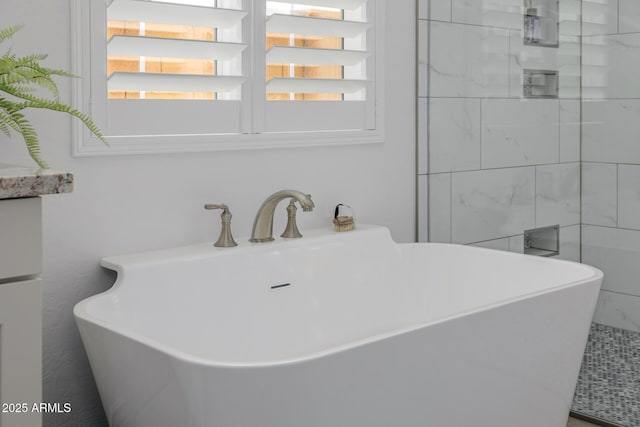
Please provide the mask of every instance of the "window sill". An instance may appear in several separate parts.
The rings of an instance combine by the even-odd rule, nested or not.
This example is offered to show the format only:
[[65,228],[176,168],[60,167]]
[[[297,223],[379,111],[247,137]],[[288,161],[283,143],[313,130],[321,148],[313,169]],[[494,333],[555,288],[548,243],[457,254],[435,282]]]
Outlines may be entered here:
[[292,148],[373,144],[379,144],[384,142],[384,132],[380,130],[357,130],[310,132],[271,133],[255,134],[226,134],[204,135],[128,136],[106,137],[109,143],[108,147],[80,126],[74,126],[74,131],[76,135],[72,153],[74,157],[101,156],[136,154],[165,154],[199,152],[248,150],[278,148]]

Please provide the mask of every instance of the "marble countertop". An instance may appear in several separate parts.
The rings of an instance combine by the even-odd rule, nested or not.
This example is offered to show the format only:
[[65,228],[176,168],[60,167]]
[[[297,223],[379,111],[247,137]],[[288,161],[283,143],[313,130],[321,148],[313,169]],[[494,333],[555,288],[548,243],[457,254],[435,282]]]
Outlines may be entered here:
[[17,166],[0,163],[0,199],[7,199],[27,197],[33,197],[41,195],[50,194],[69,193],[73,191],[73,174],[49,169],[41,169],[34,167]]

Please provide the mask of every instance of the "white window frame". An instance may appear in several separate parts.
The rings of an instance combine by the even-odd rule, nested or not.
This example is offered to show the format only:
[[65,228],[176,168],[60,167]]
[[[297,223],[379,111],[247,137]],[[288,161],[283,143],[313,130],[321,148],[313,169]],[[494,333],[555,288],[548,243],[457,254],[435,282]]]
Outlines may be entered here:
[[[241,102],[242,133],[145,135],[139,136],[105,136],[110,146],[106,146],[86,129],[79,121],[73,121],[73,134],[72,155],[76,157],[107,155],[172,153],[295,147],[307,147],[382,143],[385,139],[385,28],[383,20],[385,0],[376,0],[374,6],[374,31],[370,31],[366,37],[375,37],[375,60],[368,60],[368,73],[374,75],[367,87],[367,97],[373,96],[373,102],[368,103],[367,119],[373,128],[366,130],[293,131],[254,133],[252,129],[261,128],[265,113],[265,82],[256,82],[251,79],[243,84],[243,90],[251,93],[252,102]],[[98,70],[91,55],[102,55],[102,61],[106,61],[106,47],[96,46],[95,40],[104,40],[103,28],[99,25],[91,25],[91,20],[95,18],[95,9],[92,14],[91,8],[104,4],[105,0],[71,0],[72,73],[80,77],[72,81],[72,105],[81,111],[89,114],[101,129],[106,129],[107,102],[106,97],[106,70]],[[257,37],[265,37],[263,16],[253,10],[250,13],[251,25],[245,25],[245,34],[250,35],[252,31],[261,32]],[[254,68],[265,67],[265,52],[250,45],[246,53],[252,56],[251,61]],[[291,101],[292,106],[305,101]],[[314,101],[319,106],[328,101]],[[263,1],[250,0],[252,4]],[[91,96],[100,92],[102,96]]]

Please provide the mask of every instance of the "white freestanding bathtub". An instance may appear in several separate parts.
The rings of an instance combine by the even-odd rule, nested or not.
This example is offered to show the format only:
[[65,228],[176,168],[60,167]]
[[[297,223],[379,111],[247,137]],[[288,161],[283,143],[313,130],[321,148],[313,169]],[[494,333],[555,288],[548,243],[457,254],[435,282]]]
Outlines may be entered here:
[[245,243],[227,250],[207,244],[103,259],[102,266],[117,271],[117,280],[111,290],[77,303],[74,312],[109,422],[112,426],[165,427],[565,427],[602,275],[599,270],[575,263],[464,246],[440,244],[395,244],[384,227],[360,226],[352,232],[337,233],[327,229],[307,232],[304,238],[256,244]]

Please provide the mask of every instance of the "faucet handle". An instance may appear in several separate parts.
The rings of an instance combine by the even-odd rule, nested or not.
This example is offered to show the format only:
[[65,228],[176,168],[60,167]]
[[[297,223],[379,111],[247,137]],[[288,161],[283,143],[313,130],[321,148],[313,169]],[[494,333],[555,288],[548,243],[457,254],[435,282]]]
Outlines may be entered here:
[[281,237],[286,238],[299,238],[303,237],[297,227],[296,220],[296,216],[297,208],[295,205],[295,200],[291,197],[289,204],[286,209],[288,214],[288,218],[286,227],[284,231],[281,235]]
[[219,209],[223,210],[223,213],[221,214],[230,213],[228,205],[224,204],[205,204],[204,207],[207,210],[214,210]]
[[238,244],[235,242],[231,233],[231,221],[232,215],[227,204],[205,204],[204,208],[208,210],[220,209],[224,212],[221,213],[222,226],[219,238],[214,244],[215,247],[234,247]]

